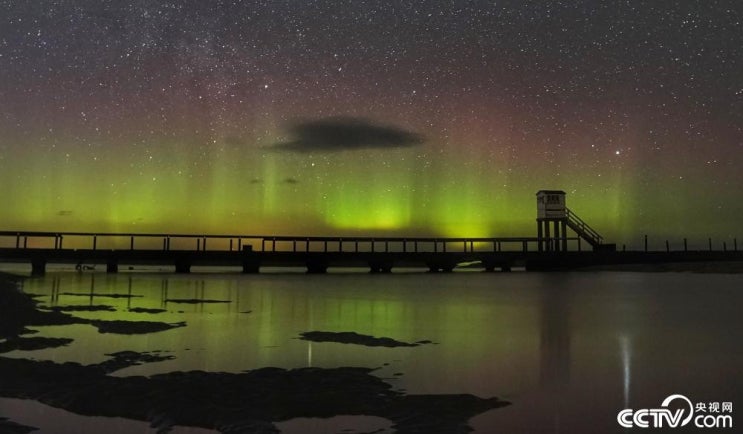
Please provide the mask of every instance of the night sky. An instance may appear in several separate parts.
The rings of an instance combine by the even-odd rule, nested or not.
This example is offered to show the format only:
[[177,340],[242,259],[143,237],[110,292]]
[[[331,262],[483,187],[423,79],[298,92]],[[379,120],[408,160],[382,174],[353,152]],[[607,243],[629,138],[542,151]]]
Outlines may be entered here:
[[312,1],[7,1],[0,1],[0,230],[51,230],[323,235],[535,236],[536,190],[565,189],[569,207],[612,242],[639,242],[641,236],[728,240],[743,234],[743,6],[739,0],[637,1]]

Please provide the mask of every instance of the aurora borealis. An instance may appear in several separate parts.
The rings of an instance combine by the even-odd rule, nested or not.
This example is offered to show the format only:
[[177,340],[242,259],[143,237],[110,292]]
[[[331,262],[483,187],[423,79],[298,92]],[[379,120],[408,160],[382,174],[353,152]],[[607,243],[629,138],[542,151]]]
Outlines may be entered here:
[[[743,210],[743,9],[738,1],[422,1],[418,2],[348,1],[46,1],[0,1],[0,184],[2,189],[1,230],[48,230],[273,234],[290,235],[396,234],[458,236],[505,236],[534,235],[534,193],[542,188],[566,190],[568,206],[613,242],[638,240],[641,235],[731,238],[739,235]],[[335,119],[353,119],[421,138],[404,146],[321,146],[306,152],[285,146],[298,126]]]

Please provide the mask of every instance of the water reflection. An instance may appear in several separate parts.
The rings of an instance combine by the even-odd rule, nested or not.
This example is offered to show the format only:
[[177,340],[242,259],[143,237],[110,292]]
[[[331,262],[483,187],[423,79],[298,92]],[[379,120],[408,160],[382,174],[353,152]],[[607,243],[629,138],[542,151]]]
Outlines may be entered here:
[[564,401],[565,391],[570,381],[571,345],[570,318],[570,290],[562,279],[553,277],[549,281],[547,290],[540,292],[539,312],[540,352],[539,378],[541,392],[547,401],[544,412],[551,411],[551,417],[544,418],[550,421],[543,424],[550,424],[553,428],[552,432],[557,433],[561,432],[561,417],[564,410]]
[[[109,336],[103,340],[93,327],[41,328],[39,336],[75,338],[71,346],[48,351],[18,352],[12,356],[98,364],[106,353],[124,350],[142,351],[163,350],[176,359],[129,368],[119,375],[146,375],[177,370],[240,371],[269,366],[284,368],[358,366],[381,368],[375,374],[387,379],[394,388],[416,393],[463,393],[510,398],[515,405],[481,416],[474,424],[482,432],[492,432],[494,427],[512,432],[615,432],[617,411],[636,405],[654,405],[682,385],[686,391],[719,401],[726,397],[722,392],[735,389],[736,371],[743,362],[739,347],[743,326],[737,307],[741,306],[740,277],[679,275],[524,273],[437,275],[336,276],[272,275],[244,276],[235,275],[97,274],[50,274],[45,278],[26,280],[25,291],[44,295],[39,299],[46,305],[105,304],[115,307],[117,312],[74,312],[88,318],[187,322],[187,327],[144,336]],[[313,330],[354,332],[406,341],[431,340],[439,344],[412,348],[378,348],[297,340],[299,333]],[[172,299],[213,300],[230,303],[172,303]],[[139,308],[165,310],[157,315],[133,311]],[[669,354],[683,363],[669,363]]]
[[[125,299],[127,308],[131,308],[131,299],[137,297],[132,293],[133,289],[133,280],[132,276],[126,276],[126,291],[123,293],[115,293],[113,294],[109,291],[101,291],[101,289],[110,289],[110,281],[96,283],[97,274],[91,273],[78,275],[75,279],[70,279],[69,275],[60,274],[54,275],[48,279],[49,283],[49,300],[47,304],[50,306],[64,306],[73,297],[78,300],[82,297],[87,297],[89,305],[93,305],[96,297],[111,298],[111,297]],[[45,289],[40,285],[26,285],[31,292]],[[162,278],[162,285],[165,295],[167,292],[168,278]],[[64,300],[60,304],[60,296],[64,296]],[[83,290],[87,287],[87,291]]]
[[558,391],[570,382],[570,336],[569,323],[570,319],[569,298],[569,290],[559,285],[541,293],[541,302],[539,308],[540,338],[540,384],[545,390]]
[[631,379],[631,342],[629,336],[623,333],[619,338],[622,364],[623,384],[623,388],[624,408],[629,408],[629,402]]
[[[203,311],[203,305],[216,301],[207,293],[213,292],[214,282],[207,279],[182,279],[174,281],[172,276],[103,276],[92,273],[76,274],[58,274],[26,283],[26,290],[39,296],[46,306],[63,307],[71,304],[80,305],[80,301],[85,301],[89,305],[103,302],[112,303],[129,310],[143,303],[150,305],[155,300],[159,301],[157,306],[164,309],[170,304],[187,301],[191,304],[199,306],[198,310]],[[222,302],[240,302],[239,291],[229,291],[230,300],[218,300]],[[170,287],[173,280],[176,285],[175,293],[171,293]],[[116,302],[123,299],[123,303]]]

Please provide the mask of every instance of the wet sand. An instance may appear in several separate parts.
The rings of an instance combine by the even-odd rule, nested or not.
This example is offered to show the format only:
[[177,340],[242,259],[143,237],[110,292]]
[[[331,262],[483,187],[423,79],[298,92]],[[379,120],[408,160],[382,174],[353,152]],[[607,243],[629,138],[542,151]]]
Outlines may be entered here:
[[230,303],[230,300],[221,300],[199,299],[166,299],[165,301],[166,303],[187,304],[205,304],[226,303]]
[[165,309],[158,309],[148,308],[137,307],[133,308],[129,308],[128,311],[131,312],[138,313],[142,313],[157,314],[167,312],[167,310]]
[[114,307],[106,305],[70,305],[66,306],[60,306],[46,307],[42,309],[63,312],[99,312],[103,311],[114,312],[117,310]]
[[7,418],[0,417],[0,433],[7,434],[24,434],[32,432],[37,430],[37,428],[21,425],[8,420]]
[[55,348],[67,345],[74,340],[67,338],[56,338],[34,337],[29,338],[17,336],[8,338],[4,342],[0,342],[0,353],[4,353],[17,350],[28,351],[51,348]]
[[434,343],[427,340],[418,341],[413,343],[402,342],[388,337],[376,337],[360,334],[353,332],[336,332],[314,331],[304,332],[300,334],[300,339],[315,342],[329,342],[361,345],[371,347],[416,347],[421,345]]

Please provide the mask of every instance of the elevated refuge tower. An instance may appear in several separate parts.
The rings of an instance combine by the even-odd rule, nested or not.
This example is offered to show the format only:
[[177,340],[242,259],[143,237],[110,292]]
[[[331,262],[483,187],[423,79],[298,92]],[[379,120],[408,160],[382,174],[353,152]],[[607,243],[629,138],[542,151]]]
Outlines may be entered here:
[[537,213],[538,247],[539,251],[567,251],[567,227],[571,229],[581,238],[588,242],[594,250],[615,250],[615,244],[604,244],[602,236],[589,226],[566,206],[566,193],[561,190],[541,190],[536,193],[537,199]]

